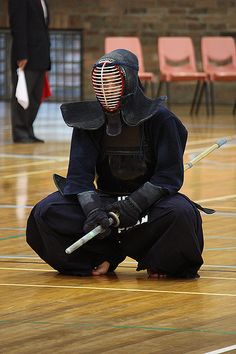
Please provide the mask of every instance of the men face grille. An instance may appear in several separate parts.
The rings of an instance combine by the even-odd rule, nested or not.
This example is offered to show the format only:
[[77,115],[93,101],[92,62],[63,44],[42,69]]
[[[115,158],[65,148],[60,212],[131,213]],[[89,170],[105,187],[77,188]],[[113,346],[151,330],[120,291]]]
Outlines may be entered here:
[[106,111],[110,112],[114,112],[119,108],[120,104],[120,99],[124,92],[124,77],[118,65],[114,65],[108,61],[104,61],[104,62],[94,68],[92,74],[92,82],[96,96],[98,100]]

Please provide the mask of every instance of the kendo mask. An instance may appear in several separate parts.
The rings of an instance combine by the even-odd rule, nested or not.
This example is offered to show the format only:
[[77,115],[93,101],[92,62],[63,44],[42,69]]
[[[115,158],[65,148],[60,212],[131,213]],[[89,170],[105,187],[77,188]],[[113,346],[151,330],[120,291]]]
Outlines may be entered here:
[[99,129],[105,122],[107,135],[117,136],[121,131],[123,122],[129,126],[136,126],[149,119],[156,114],[160,107],[167,98],[161,97],[154,100],[147,98],[144,94],[138,76],[138,58],[131,52],[124,49],[117,49],[101,57],[94,65],[92,71],[92,83],[97,99],[96,101],[86,101],[67,103],[61,105],[62,115],[67,125],[81,129],[92,130]]
[[97,98],[104,112],[106,119],[106,131],[108,135],[115,136],[121,133],[122,125],[122,97],[129,93],[134,92],[138,82],[138,61],[136,56],[132,53],[126,50],[115,50],[99,59],[95,64],[92,71],[92,83]]

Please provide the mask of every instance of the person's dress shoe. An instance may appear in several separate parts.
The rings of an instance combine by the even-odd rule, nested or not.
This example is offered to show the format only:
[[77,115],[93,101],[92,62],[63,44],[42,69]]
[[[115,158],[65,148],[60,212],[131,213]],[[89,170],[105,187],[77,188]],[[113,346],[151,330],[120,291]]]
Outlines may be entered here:
[[35,136],[33,138],[32,136],[33,143],[44,143],[44,140],[40,139]]
[[31,138],[17,138],[12,140],[14,141],[12,142],[17,143],[26,144],[30,144],[34,143],[34,140]]
[[34,136],[33,137],[25,138],[19,138],[13,139],[13,142],[16,143],[28,144],[37,143],[44,143],[44,140],[38,138]]

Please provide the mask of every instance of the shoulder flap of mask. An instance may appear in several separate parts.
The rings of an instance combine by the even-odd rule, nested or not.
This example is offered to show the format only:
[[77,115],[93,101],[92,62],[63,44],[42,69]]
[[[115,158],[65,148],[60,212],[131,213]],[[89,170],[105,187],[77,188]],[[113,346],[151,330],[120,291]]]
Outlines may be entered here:
[[136,126],[140,124],[154,116],[165,102],[167,98],[164,96],[159,97],[153,100],[145,96],[142,90],[138,86],[135,92],[122,97],[122,104],[121,109],[123,118],[126,124],[130,126]]
[[88,130],[92,130],[100,128],[104,124],[105,120],[104,114],[101,108],[99,103],[96,101],[83,101],[81,102],[77,102],[65,103],[60,106],[61,111],[63,118],[65,122],[68,126]]

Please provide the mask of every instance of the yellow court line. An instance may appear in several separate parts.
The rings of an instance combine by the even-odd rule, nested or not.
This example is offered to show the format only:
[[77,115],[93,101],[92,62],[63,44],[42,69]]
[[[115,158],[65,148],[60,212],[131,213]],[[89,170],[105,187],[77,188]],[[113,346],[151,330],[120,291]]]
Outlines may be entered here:
[[124,288],[111,288],[103,287],[81,286],[77,286],[59,285],[55,285],[33,284],[28,284],[4,283],[0,283],[0,286],[19,287],[28,287],[41,288],[54,289],[83,290],[93,290],[114,291],[134,292],[151,293],[159,293],[170,294],[191,295],[196,295],[215,296],[219,296],[224,297],[222,296],[231,297],[236,297],[236,294],[218,293],[196,292],[178,291],[158,290],[146,289],[142,289],[128,288],[130,289]]

